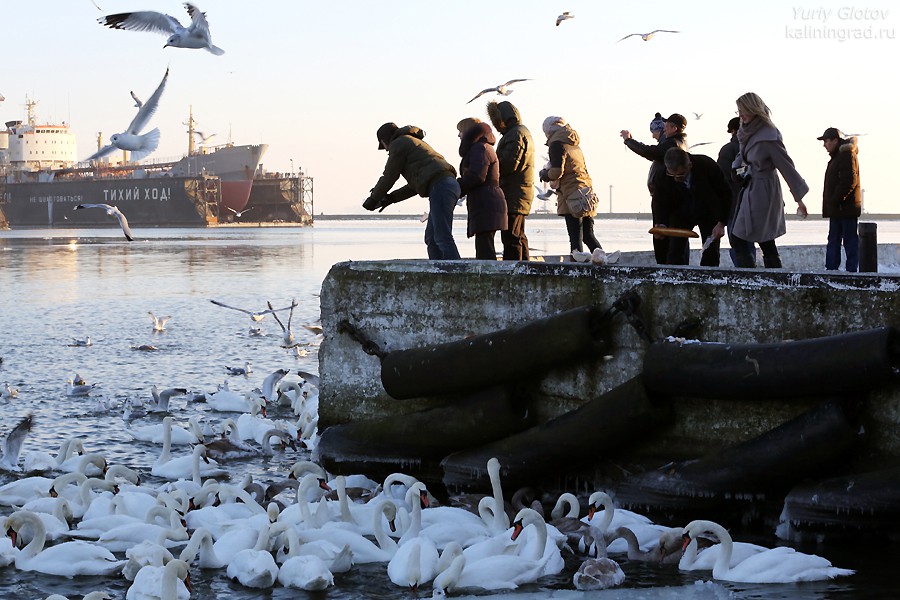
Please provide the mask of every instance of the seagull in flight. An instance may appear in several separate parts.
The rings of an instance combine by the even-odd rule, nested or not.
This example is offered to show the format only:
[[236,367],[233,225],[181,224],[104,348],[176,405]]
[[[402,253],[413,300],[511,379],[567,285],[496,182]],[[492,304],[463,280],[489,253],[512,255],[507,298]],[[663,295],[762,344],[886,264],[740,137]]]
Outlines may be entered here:
[[617,41],[620,42],[630,37],[635,36],[640,36],[643,41],[648,41],[657,33],[663,32],[674,33],[680,33],[679,31],[669,30],[664,30],[658,29],[647,33],[633,33],[625,36]]
[[298,305],[294,302],[291,306],[277,309],[272,309],[270,304],[270,309],[257,312],[252,311],[227,305],[219,301],[210,299],[210,302],[218,306],[246,313],[249,315],[252,321],[257,322],[261,321],[267,314],[274,314],[280,311],[291,310]]
[[188,27],[182,26],[178,19],[166,14],[154,11],[144,11],[121,13],[106,16],[97,20],[100,24],[114,29],[160,33],[169,36],[164,47],[175,47],[193,49],[205,49],[215,55],[224,55],[224,50],[212,44],[209,29],[209,25],[205,14],[192,4],[183,3],[192,21]]
[[33,416],[29,414],[18,422],[10,431],[0,444],[0,470],[13,471],[22,471],[22,468],[18,466],[20,451],[27,435],[31,429],[33,421]]
[[236,218],[240,218],[247,212],[253,208],[252,206],[251,206],[240,211],[235,210],[229,206],[225,205],[225,208],[230,211],[234,214]]
[[95,208],[99,208],[104,210],[108,216],[116,217],[125,236],[128,241],[133,241],[133,236],[125,216],[116,206],[105,204],[87,203],[89,204],[80,204],[76,206],[74,210]]
[[135,102],[135,107],[139,108],[142,107],[143,103],[140,99],[135,93],[134,91],[130,91],[131,96]]
[[158,146],[160,134],[159,129],[155,128],[144,135],[139,134],[156,111],[167,81],[169,72],[168,68],[160,83],[148,101],[140,104],[137,114],[124,132],[113,134],[110,138],[111,143],[105,146],[85,160],[92,161],[108,155],[118,149],[130,151],[132,161],[140,160],[156,150]]
[[696,143],[689,146],[688,150],[690,150],[698,146],[707,145],[713,143],[711,142],[698,142],[700,143]]
[[480,92],[466,104],[470,103],[481,96],[487,93],[494,92],[506,96],[512,93],[513,90],[508,89],[509,86],[517,82],[527,81],[531,79],[513,79],[495,87],[485,89]]
[[281,327],[283,331],[283,339],[285,348],[293,345],[294,337],[291,327],[291,323],[293,312],[293,308],[298,305],[293,300],[290,309],[289,316],[286,327],[278,317],[276,312],[273,308],[270,300],[267,304],[276,321]]
[[550,189],[543,189],[535,185],[534,187],[537,191],[537,196],[540,200],[545,201],[549,201],[556,192],[556,190]]
[[695,119],[695,120],[699,120],[703,115],[705,113],[699,113],[693,112]]
[[202,132],[198,130],[194,130],[192,135],[200,136],[200,145],[206,145],[207,141],[216,135],[216,133],[212,133],[208,135],[206,135]]
[[165,331],[167,322],[171,319],[171,316],[166,316],[156,317],[153,312],[148,311],[148,315],[149,315],[153,323],[153,332],[160,332]]
[[556,22],[556,26],[558,27],[563,21],[574,18],[576,16],[572,14],[571,14],[567,11],[565,11],[557,17]]

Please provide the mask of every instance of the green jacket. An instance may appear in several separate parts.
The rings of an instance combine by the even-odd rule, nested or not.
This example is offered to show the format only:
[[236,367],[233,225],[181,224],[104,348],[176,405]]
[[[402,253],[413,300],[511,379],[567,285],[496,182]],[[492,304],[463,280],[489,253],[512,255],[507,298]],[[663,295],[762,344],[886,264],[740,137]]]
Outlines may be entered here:
[[534,197],[535,167],[535,146],[530,132],[521,122],[520,114],[514,105],[507,101],[497,102],[491,101],[486,108],[492,124],[502,135],[497,145],[496,152],[499,160],[500,172],[500,186],[504,193],[507,202],[508,214],[530,214]]
[[[416,194],[422,197],[427,197],[432,183],[443,177],[456,177],[456,171],[440,154],[423,141],[426,132],[415,126],[405,126],[398,129],[392,137],[387,148],[389,156],[383,174],[371,191],[370,197],[377,200],[387,197],[394,202],[404,200]],[[404,186],[387,194],[402,174],[408,183]]]

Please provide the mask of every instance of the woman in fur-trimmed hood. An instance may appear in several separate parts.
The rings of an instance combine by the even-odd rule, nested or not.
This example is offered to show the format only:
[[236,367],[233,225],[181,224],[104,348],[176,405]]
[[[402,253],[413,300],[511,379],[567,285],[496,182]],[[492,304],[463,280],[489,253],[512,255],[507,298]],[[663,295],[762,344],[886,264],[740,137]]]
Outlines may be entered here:
[[461,140],[459,151],[461,158],[459,183],[462,196],[466,196],[466,202],[468,214],[467,237],[475,237],[476,259],[487,260],[497,260],[494,241],[496,231],[507,229],[507,207],[503,192],[499,185],[499,162],[493,147],[495,137],[489,125],[483,122],[471,123],[465,118],[458,126]]

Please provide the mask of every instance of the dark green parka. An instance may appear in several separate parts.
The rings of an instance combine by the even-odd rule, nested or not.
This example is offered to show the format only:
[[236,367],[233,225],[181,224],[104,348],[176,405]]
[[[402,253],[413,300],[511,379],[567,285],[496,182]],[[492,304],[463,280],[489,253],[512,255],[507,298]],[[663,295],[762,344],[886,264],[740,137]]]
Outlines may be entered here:
[[387,148],[389,155],[383,174],[371,191],[370,198],[377,200],[384,198],[402,174],[407,184],[389,194],[391,202],[397,202],[409,198],[416,194],[422,197],[428,197],[431,184],[443,177],[456,177],[456,171],[440,154],[423,141],[425,132],[418,127],[409,125],[399,128],[393,135]]

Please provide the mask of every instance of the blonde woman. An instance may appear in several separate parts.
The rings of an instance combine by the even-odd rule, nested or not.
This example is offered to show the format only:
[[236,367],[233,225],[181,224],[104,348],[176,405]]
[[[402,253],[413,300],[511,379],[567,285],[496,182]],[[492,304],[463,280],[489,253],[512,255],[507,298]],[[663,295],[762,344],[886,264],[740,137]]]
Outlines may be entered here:
[[771,111],[757,94],[749,92],[736,99],[738,115],[741,123],[737,135],[740,146],[740,152],[732,165],[735,177],[741,181],[743,186],[739,196],[738,205],[731,227],[732,245],[735,252],[735,266],[749,268],[755,267],[753,242],[758,242],[763,252],[765,268],[778,268],[782,267],[775,240],[786,233],[783,195],[776,171],[781,173],[798,205],[798,213],[806,217],[808,212],[803,200],[809,189],[787,152],[780,132],[771,120]]

